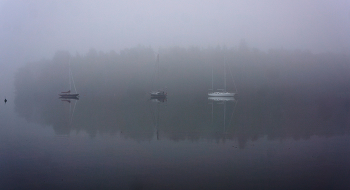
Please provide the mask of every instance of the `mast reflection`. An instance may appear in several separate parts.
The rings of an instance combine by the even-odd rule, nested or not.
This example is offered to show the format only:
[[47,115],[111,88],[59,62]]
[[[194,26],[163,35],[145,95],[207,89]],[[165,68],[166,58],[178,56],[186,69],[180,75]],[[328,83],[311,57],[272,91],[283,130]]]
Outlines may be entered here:
[[154,128],[156,135],[156,140],[159,140],[159,131],[160,113],[160,104],[166,103],[167,102],[167,98],[165,97],[152,97],[150,98],[151,102],[150,108],[151,110],[152,116],[154,127]]
[[210,105],[211,103],[211,117],[212,125],[214,125],[214,104],[222,104],[223,106],[223,134],[227,134],[226,129],[226,120],[227,110],[226,106],[231,103],[234,104],[233,108],[231,112],[229,123],[230,125],[233,116],[234,110],[236,106],[237,102],[234,98],[235,97],[208,97],[209,103]]
[[[62,97],[58,98],[63,102],[65,102],[69,103],[69,111],[66,111],[67,116],[65,117],[68,118],[68,121],[62,123],[66,123],[67,128],[62,126],[62,128],[66,128],[66,131],[62,134],[68,134],[69,136],[70,130],[71,132],[73,118],[77,102],[78,102],[79,98],[77,97]],[[72,108],[73,101],[74,103],[73,107]]]

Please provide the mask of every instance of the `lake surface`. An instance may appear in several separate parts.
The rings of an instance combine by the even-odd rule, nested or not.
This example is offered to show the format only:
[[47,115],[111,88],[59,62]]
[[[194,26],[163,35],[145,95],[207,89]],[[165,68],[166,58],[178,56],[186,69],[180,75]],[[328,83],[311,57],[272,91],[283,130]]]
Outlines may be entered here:
[[[235,57],[235,62],[227,60],[233,71],[239,92],[233,101],[209,101],[207,95],[211,80],[211,64],[200,67],[186,63],[164,67],[163,71],[170,70],[164,82],[167,86],[168,96],[167,100],[151,100],[148,93],[151,88],[147,79],[153,70],[149,65],[137,67],[131,66],[129,70],[125,65],[102,64],[101,59],[92,56],[100,65],[96,67],[88,64],[88,60],[72,60],[72,67],[76,78],[76,85],[81,95],[79,100],[63,100],[58,98],[58,93],[66,89],[68,80],[61,80],[67,68],[48,63],[37,66],[30,65],[22,68],[15,75],[14,95],[7,95],[8,102],[0,104],[0,189],[350,189],[350,90],[348,86],[350,68],[346,60],[337,64],[310,63],[305,67],[291,61],[286,65],[275,65],[250,63],[245,59]],[[272,54],[259,57],[255,60],[266,60],[274,57],[281,58]],[[318,58],[307,53],[305,62]],[[296,60],[296,55],[281,60]],[[218,86],[223,81],[220,77],[214,85]],[[215,71],[222,72],[222,67],[218,67]],[[182,56],[174,56],[170,61]]]
[[[31,110],[14,111],[20,106],[10,99],[8,103],[1,105],[0,188],[3,189],[90,189],[247,189],[348,189],[350,182],[350,152],[348,120],[336,121],[323,120],[321,115],[313,117],[313,106],[296,107],[287,109],[281,114],[271,111],[275,109],[268,103],[258,109],[251,110],[245,106],[246,99],[241,97],[234,101],[211,101],[204,95],[195,99],[174,96],[170,93],[167,100],[163,102],[149,99],[147,95],[138,99],[130,98],[119,100],[113,96],[107,101],[84,96],[78,100],[62,101],[56,97],[50,98],[40,105],[26,107]],[[302,113],[294,112],[293,109],[301,110],[310,109]],[[246,110],[256,112],[252,114],[245,114]],[[310,114],[306,120],[306,113]]]

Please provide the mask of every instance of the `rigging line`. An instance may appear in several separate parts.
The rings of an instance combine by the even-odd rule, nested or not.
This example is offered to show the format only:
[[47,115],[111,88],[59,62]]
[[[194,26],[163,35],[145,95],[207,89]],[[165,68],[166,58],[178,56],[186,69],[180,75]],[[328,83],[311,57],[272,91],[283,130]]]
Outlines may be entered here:
[[71,90],[71,71],[70,62],[70,58],[69,60],[69,90]]
[[160,69],[158,67],[157,69],[159,62],[159,54],[157,54],[156,62],[155,62],[153,70],[152,81],[151,80],[152,86],[151,86],[153,90],[155,87],[155,81],[158,80],[157,77],[158,73],[156,72]]
[[71,113],[71,106],[70,102],[71,104],[70,100],[68,100],[69,102],[69,117]]
[[70,123],[72,123],[73,116],[75,111],[76,103],[77,105],[77,100],[75,100],[75,105],[74,103],[73,111],[71,116],[71,120]]
[[75,88],[75,84],[73,76],[73,73],[72,75],[72,79],[75,92],[76,93],[78,93],[77,88]]
[[155,89],[156,85],[157,77],[157,68],[155,67],[153,71],[152,82],[152,89]]
[[237,88],[234,80],[231,69],[229,69],[232,80],[237,94],[237,91],[238,93]]
[[211,112],[211,122],[212,120],[211,124],[213,127],[213,104],[214,106],[213,102],[208,103],[211,104],[211,109],[212,107]]
[[224,91],[227,92],[226,87],[226,59],[224,54]]
[[158,130],[158,129],[160,121],[160,115],[159,104],[157,101],[157,105],[156,118],[156,124],[157,122],[156,126],[157,132]]
[[160,70],[159,61],[159,53],[157,56],[157,73],[158,77],[157,75],[157,80],[159,80],[159,68]]
[[156,124],[155,113],[153,109],[153,108],[152,104],[153,106],[151,99],[150,101],[150,106],[149,107],[151,111],[152,116],[153,124],[156,125],[155,122]]
[[230,125],[234,112],[238,101],[239,100],[235,101],[235,103],[234,107],[232,111],[231,117],[229,122],[229,126]]
[[71,90],[71,80],[72,80],[75,91],[76,94],[77,92],[74,80],[73,75],[71,69],[70,58],[69,60],[69,83],[70,87],[69,90]]
[[213,65],[212,68],[212,82],[211,89],[209,90],[214,91],[213,84],[214,83],[213,80]]

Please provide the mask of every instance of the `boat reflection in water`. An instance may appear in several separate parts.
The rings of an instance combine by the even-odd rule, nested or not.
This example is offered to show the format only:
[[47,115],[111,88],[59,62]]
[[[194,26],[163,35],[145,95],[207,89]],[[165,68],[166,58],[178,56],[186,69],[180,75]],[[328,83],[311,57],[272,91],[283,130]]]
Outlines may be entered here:
[[208,97],[208,101],[209,100],[217,102],[224,102],[231,101],[235,101],[234,97],[232,96],[230,97]]
[[149,99],[153,102],[166,102],[167,100],[166,96],[162,96],[164,97],[152,97]]
[[227,134],[226,129],[226,114],[227,110],[226,105],[228,103],[234,103],[234,104],[230,118],[229,123],[230,125],[233,115],[237,102],[232,95],[231,97],[230,97],[208,97],[209,102],[210,100],[209,104],[211,104],[211,114],[212,126],[214,123],[214,103],[219,104],[223,104],[223,134]]
[[154,129],[156,140],[160,140],[159,127],[160,122],[160,118],[161,110],[160,111],[161,104],[162,104],[166,103],[167,99],[165,95],[164,97],[151,97],[151,101],[150,108],[152,114],[152,118],[154,127]]
[[65,97],[63,96],[58,98],[62,100],[60,101],[65,101],[70,102],[72,100],[79,100],[79,96]]
[[[79,98],[77,96],[73,96],[71,97],[59,97],[59,98],[62,102],[66,102],[69,103],[69,112],[67,109],[66,116],[67,120],[62,122],[66,125],[62,127],[62,128],[64,132],[59,135],[69,135],[70,131],[72,127],[73,118],[77,102],[78,102]],[[72,106],[71,102],[74,102],[73,108]]]

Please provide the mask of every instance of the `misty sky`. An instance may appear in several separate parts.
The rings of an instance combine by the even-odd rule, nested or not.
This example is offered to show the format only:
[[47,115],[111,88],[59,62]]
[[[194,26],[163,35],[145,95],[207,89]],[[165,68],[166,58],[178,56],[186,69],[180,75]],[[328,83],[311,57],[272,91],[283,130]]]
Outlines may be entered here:
[[50,59],[57,50],[69,50],[73,55],[77,52],[84,54],[91,48],[101,51],[108,52],[113,49],[118,52],[122,49],[134,47],[138,45],[150,46],[156,50],[161,47],[178,46],[182,47],[195,46],[206,47],[210,46],[225,45],[229,47],[237,47],[241,39],[245,39],[248,45],[265,51],[271,48],[277,48],[310,50],[315,53],[328,51],[350,53],[350,0],[344,0],[282,0],[209,0],[147,0],[143,1],[82,0],[0,0],[0,63],[35,61],[44,57]]

